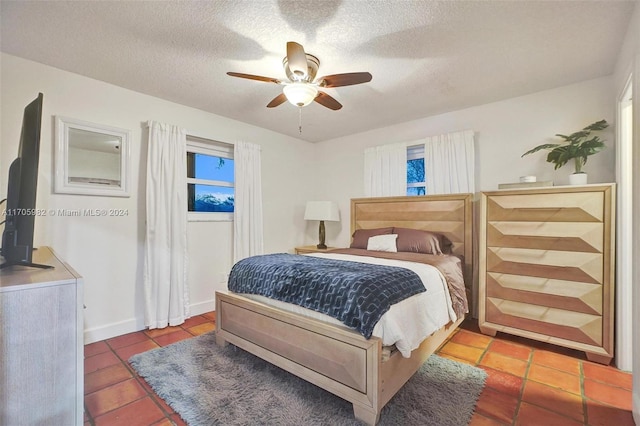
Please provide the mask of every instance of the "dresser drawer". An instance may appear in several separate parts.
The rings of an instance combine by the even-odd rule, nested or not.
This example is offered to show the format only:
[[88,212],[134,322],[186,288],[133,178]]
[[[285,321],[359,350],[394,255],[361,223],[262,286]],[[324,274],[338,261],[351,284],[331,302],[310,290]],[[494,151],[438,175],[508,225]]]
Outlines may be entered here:
[[603,295],[603,285],[588,283],[542,278],[527,276],[496,273],[489,272],[486,277],[486,296],[490,298],[506,300],[543,306],[594,315],[602,315]]
[[522,222],[492,221],[487,224],[486,232],[487,246],[495,247],[529,248],[533,249],[567,251],[602,253],[604,248],[604,224],[600,222],[536,222],[530,221]]
[[487,216],[492,221],[523,221],[546,222],[602,222],[604,218],[604,211],[605,199],[603,193],[585,192],[558,192],[560,193],[497,195],[491,196],[487,201]]
[[603,345],[603,321],[602,316],[582,313],[512,301],[489,297],[486,300],[486,322],[511,327],[536,333],[590,345],[599,346]]
[[549,250],[528,249],[520,248],[486,247],[486,272],[492,272],[562,280],[599,284],[603,284],[603,253],[572,252]]

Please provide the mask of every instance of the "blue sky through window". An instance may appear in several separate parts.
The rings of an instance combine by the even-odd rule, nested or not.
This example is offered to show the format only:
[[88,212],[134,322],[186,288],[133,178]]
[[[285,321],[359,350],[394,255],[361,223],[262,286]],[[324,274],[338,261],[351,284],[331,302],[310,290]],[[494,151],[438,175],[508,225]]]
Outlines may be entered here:
[[224,158],[224,164],[220,164],[220,157],[195,153],[195,178],[202,179],[223,181],[230,182],[234,182],[234,160],[232,159]]
[[[189,153],[190,160],[189,167],[189,177],[205,181],[210,181],[212,184],[200,183],[189,183],[189,211],[202,212],[233,212],[234,208],[234,160],[217,156],[195,153]],[[233,186],[229,187],[215,184],[215,182],[227,182]]]

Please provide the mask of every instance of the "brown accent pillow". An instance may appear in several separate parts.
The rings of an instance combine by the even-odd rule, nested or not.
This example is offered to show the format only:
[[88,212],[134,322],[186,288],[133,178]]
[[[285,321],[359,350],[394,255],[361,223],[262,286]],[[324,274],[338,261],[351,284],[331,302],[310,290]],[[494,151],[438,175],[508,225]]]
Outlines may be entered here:
[[380,235],[392,234],[393,227],[389,227],[387,228],[363,229],[359,229],[354,232],[352,236],[353,238],[350,248],[367,249],[368,241],[370,237]]
[[396,242],[398,252],[414,252],[418,253],[439,255],[451,253],[452,245],[451,241],[442,234],[434,232],[407,228],[394,228],[393,233],[399,235]]

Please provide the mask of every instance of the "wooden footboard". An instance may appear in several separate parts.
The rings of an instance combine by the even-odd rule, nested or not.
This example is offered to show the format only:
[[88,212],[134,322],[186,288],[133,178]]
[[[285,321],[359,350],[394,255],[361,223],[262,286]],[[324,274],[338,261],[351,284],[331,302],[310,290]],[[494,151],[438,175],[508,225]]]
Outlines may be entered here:
[[375,424],[379,418],[380,410],[454,330],[462,320],[443,328],[422,343],[420,348],[413,351],[411,358],[403,358],[397,350],[386,362],[382,363],[382,341],[378,338],[366,339],[358,333],[346,328],[277,309],[232,293],[216,292],[217,334],[217,344],[231,343],[259,357],[352,403],[356,417],[368,424]]

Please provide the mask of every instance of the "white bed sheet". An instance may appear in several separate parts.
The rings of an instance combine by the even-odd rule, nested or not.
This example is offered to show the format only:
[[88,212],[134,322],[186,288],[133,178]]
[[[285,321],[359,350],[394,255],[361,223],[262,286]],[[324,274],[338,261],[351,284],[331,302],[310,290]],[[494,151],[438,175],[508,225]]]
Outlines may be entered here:
[[[383,315],[373,330],[373,335],[382,339],[383,345],[388,346],[395,344],[402,356],[408,358],[412,350],[416,349],[423,340],[451,321],[456,321],[457,317],[453,309],[449,292],[445,279],[438,269],[430,265],[412,262],[353,255],[325,253],[313,253],[305,255],[332,259],[402,267],[412,270],[420,277],[427,291],[415,295],[391,306],[390,310]],[[245,297],[288,311],[334,324],[342,324],[341,322],[327,315],[292,304],[257,295],[243,294]]]

